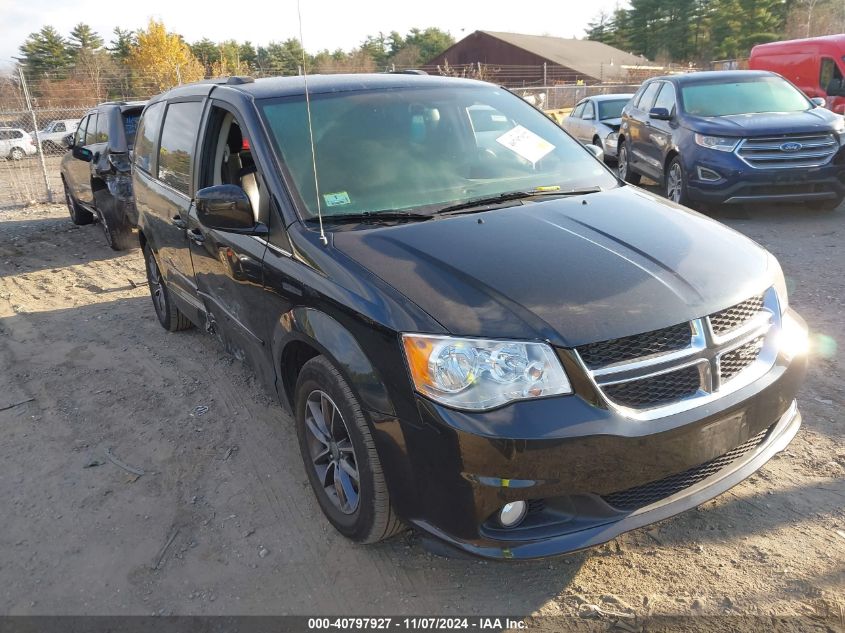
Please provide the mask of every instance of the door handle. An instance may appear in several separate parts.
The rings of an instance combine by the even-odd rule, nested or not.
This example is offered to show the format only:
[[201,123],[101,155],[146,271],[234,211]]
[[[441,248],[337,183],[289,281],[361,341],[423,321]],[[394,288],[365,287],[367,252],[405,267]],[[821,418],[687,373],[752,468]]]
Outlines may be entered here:
[[202,234],[198,229],[193,229],[187,232],[188,238],[196,244],[201,244],[205,241],[205,237]]
[[187,223],[178,215],[171,218],[171,224],[176,227],[180,229],[187,229]]

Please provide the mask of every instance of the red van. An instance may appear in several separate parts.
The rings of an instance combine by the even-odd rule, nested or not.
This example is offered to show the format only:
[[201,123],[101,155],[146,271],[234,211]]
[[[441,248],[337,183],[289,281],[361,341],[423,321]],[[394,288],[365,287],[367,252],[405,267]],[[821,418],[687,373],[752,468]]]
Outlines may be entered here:
[[820,97],[825,99],[826,107],[839,114],[845,114],[845,45],[845,34],[834,35],[762,44],[753,47],[749,60],[749,69],[766,70],[777,72],[800,88],[809,98]]

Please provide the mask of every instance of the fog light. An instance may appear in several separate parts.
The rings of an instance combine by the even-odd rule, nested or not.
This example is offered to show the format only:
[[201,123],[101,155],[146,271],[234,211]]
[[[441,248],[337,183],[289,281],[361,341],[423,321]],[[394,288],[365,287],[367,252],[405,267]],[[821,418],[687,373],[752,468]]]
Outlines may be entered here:
[[506,528],[513,528],[520,524],[524,518],[527,512],[527,505],[525,501],[515,501],[504,505],[499,513],[499,521],[502,526]]
[[716,172],[708,168],[700,166],[697,166],[697,175],[700,180],[709,181],[717,181],[721,179],[721,176]]

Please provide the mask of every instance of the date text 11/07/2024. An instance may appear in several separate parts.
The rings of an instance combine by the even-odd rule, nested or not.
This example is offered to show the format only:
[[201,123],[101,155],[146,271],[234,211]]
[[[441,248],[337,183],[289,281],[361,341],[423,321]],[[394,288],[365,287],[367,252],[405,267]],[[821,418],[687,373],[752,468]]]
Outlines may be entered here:
[[525,621],[517,618],[499,617],[408,617],[394,618],[390,617],[308,618],[308,630],[359,630],[363,629],[382,630],[498,630],[519,630],[528,628]]

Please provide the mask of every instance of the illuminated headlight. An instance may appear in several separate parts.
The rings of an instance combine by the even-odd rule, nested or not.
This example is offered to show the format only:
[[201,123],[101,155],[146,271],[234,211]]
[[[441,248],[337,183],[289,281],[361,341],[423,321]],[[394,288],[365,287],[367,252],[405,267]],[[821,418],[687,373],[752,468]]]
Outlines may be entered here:
[[403,345],[410,373],[416,390],[435,401],[454,408],[479,411],[493,408],[513,401],[572,393],[571,385],[558,359],[550,347],[543,343],[496,340],[466,339],[429,335],[403,334]]
[[720,151],[729,152],[733,151],[739,142],[739,139],[730,137],[724,137],[704,135],[696,133],[695,135],[695,142],[700,146]]
[[809,337],[807,328],[795,317],[793,312],[789,311],[783,315],[782,322],[782,328],[778,335],[778,346],[781,353],[789,360],[807,353],[809,348]]

